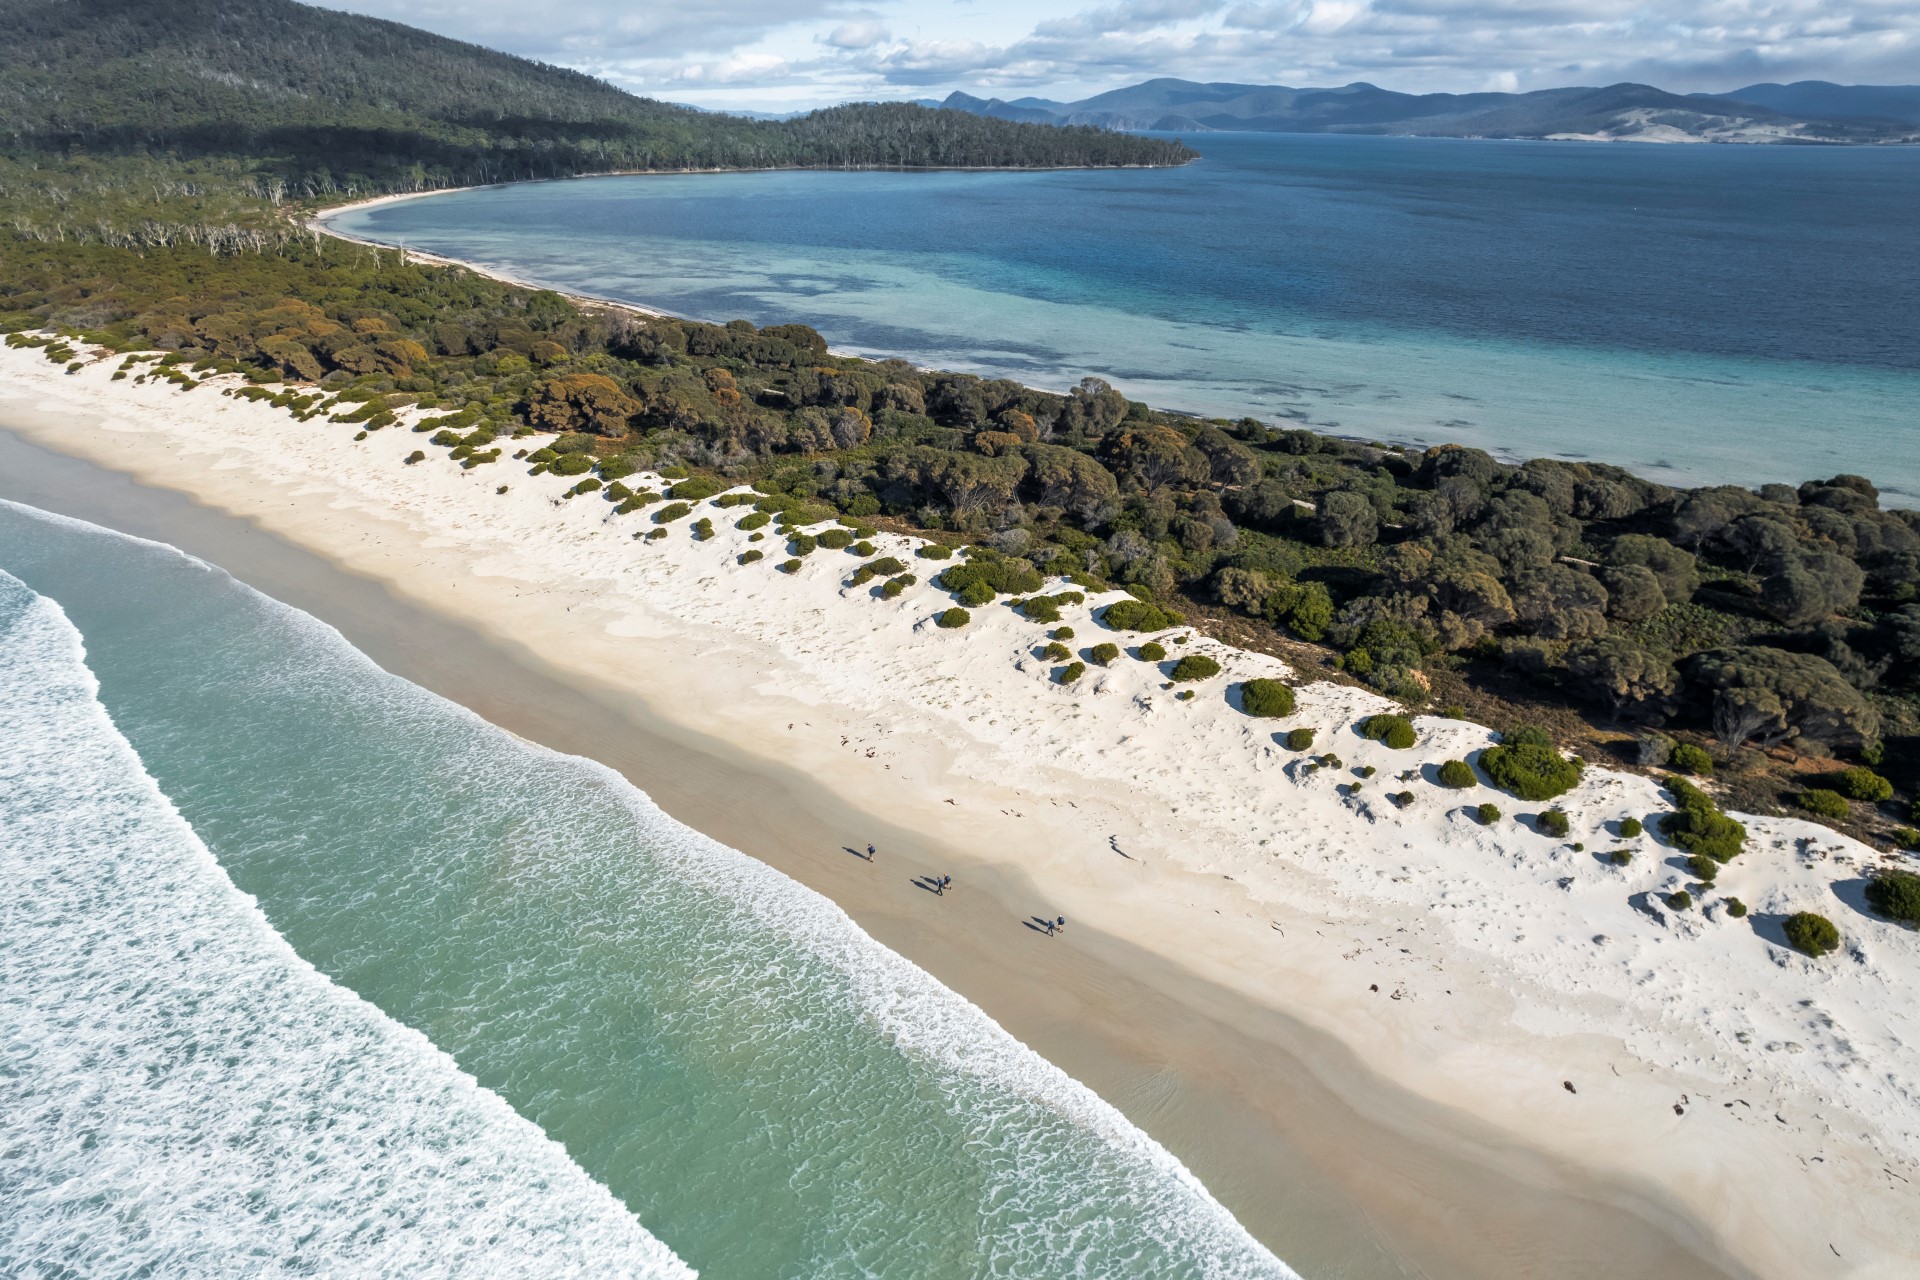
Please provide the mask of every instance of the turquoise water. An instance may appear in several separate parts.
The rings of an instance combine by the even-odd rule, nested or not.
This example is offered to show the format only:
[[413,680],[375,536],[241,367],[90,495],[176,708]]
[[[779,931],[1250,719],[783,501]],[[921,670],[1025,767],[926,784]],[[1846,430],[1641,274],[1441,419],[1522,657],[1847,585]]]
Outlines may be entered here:
[[835,906],[768,868],[673,822],[611,771],[534,747],[375,667],[334,631],[171,549],[0,502],[0,865],[10,887],[0,939],[0,1272],[99,1276],[317,1274],[789,1277],[1287,1277],[1293,1273],[1259,1247],[1165,1150],[927,975],[867,938]]
[[1664,147],[1212,133],[1195,140],[1203,159],[1179,170],[1033,173],[772,173],[606,178],[475,190],[346,213],[333,220],[343,232],[475,261],[542,284],[661,307],[702,319],[814,323],[838,349],[1064,387],[1091,373],[1161,407],[1306,424],[1346,434],[1424,444],[1453,440],[1511,455],[1602,459],[1675,483],[1794,481],[1848,470],[1873,476],[1899,502],[1920,501],[1920,155],[1914,148]]

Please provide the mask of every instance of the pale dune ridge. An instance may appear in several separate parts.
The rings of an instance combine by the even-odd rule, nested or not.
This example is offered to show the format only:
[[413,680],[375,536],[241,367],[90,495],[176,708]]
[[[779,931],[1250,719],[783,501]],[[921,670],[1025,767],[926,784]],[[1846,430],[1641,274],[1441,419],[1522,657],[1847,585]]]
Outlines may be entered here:
[[[352,443],[356,429],[221,396],[222,378],[192,391],[110,379],[117,359],[67,373],[35,350],[0,351],[0,400],[34,411],[22,435],[220,507],[605,682],[755,753],[797,764],[856,803],[911,823],[962,822],[982,857],[1018,865],[1074,922],[1111,931],[1340,1038],[1385,1077],[1421,1096],[1460,1108],[1530,1146],[1608,1176],[1648,1183],[1719,1234],[1725,1249],[1761,1275],[1894,1277],[1920,1274],[1920,1012],[1920,935],[1864,913],[1859,886],[1885,855],[1810,822],[1747,816],[1749,846],[1687,912],[1667,911],[1658,895],[1695,885],[1652,827],[1671,807],[1655,779],[1594,767],[1560,804],[1573,819],[1568,840],[1549,839],[1515,818],[1544,809],[1486,788],[1449,792],[1430,781],[1435,766],[1493,741],[1484,727],[1424,715],[1415,748],[1397,752],[1358,736],[1356,721],[1392,705],[1370,692],[1327,682],[1301,685],[1294,716],[1260,721],[1240,713],[1227,691],[1241,679],[1290,675],[1280,660],[1226,647],[1186,627],[1154,636],[1106,632],[1091,614],[1118,593],[1062,610],[1075,649],[1192,635],[1169,654],[1209,653],[1224,669],[1181,703],[1156,667],[1125,656],[1063,688],[1037,653],[1049,630],[994,602],[956,632],[930,622],[952,600],[930,584],[943,564],[913,558],[915,540],[882,533],[875,548],[906,560],[921,582],[891,602],[843,584],[861,560],[822,548],[789,577],[772,527],[758,544],[733,526],[746,510],[700,504],[661,541],[636,541],[658,507],[620,517],[596,494],[559,502],[570,482],[504,460],[464,473],[437,448],[413,467],[401,460],[425,440],[399,425]],[[1815,962],[1784,947],[1776,920],[1795,910],[1821,911],[1842,929],[1842,952]],[[1311,754],[1288,751],[1278,740],[1297,725],[1320,731]],[[1613,833],[1627,816],[1648,822],[1648,835],[1625,841]],[[1465,811],[1485,800],[1507,815],[1486,827]],[[1623,845],[1636,851],[1626,868],[1596,856]],[[717,536],[695,542],[688,525],[705,514]],[[1729,919],[1722,897],[1740,897],[1754,914]],[[1331,751],[1343,766],[1306,769],[1310,756]],[[1378,770],[1350,794],[1359,766]],[[751,544],[765,560],[735,563]]]

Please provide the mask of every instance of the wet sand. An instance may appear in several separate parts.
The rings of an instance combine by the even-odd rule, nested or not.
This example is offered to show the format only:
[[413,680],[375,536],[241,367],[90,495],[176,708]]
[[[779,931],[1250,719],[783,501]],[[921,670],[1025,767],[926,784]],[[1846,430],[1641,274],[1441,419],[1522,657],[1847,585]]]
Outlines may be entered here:
[[[508,638],[485,632],[235,517],[0,432],[0,496],[176,545],[334,626],[378,663],[526,738],[614,766],[679,820],[761,859],[834,899],[866,930],[984,1008],[1008,1030],[1101,1094],[1186,1163],[1256,1236],[1307,1277],[1745,1277],[1706,1230],[1646,1186],[1604,1178],[1519,1145],[1468,1113],[1415,1096],[1380,1078],[1336,1039],[1188,971],[1173,958],[1080,925],[1052,941],[1022,923],[1053,908],[1006,859],[973,857],[941,814],[908,828],[860,809],[805,774],[664,717],[633,693],[565,671]],[[911,884],[917,875],[954,874],[956,891],[938,899]],[[0,408],[0,427],[35,416],[17,402]],[[850,852],[872,841],[882,852],[872,865]]]

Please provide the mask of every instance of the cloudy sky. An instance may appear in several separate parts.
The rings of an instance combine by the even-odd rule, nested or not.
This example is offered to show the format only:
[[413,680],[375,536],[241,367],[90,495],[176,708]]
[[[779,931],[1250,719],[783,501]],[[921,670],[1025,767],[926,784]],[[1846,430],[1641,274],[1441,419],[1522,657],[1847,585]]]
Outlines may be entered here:
[[956,87],[984,96],[1074,99],[1154,76],[1269,84],[1330,85],[1362,80],[1407,91],[1521,89],[1636,79],[1679,91],[1728,89],[1763,80],[1829,79],[1845,83],[1920,82],[1920,4],[1913,0],[1111,0],[880,0],[569,0],[563,7],[520,0],[318,0],[326,5],[390,18],[595,74],[636,92],[704,106],[780,110],[857,99],[941,97]]

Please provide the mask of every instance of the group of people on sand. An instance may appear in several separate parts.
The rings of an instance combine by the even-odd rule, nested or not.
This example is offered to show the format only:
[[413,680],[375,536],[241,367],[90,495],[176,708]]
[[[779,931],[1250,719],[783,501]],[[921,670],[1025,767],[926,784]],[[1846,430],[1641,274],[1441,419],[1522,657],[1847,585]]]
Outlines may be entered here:
[[[928,879],[933,891],[937,896],[944,896],[946,890],[952,886],[952,875],[942,875]],[[1043,921],[1043,927],[1048,937],[1054,937],[1064,930],[1066,922],[1064,915]],[[874,844],[868,843],[865,849],[865,859],[871,863],[875,860],[876,849]]]

